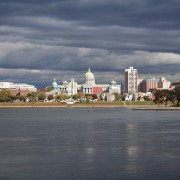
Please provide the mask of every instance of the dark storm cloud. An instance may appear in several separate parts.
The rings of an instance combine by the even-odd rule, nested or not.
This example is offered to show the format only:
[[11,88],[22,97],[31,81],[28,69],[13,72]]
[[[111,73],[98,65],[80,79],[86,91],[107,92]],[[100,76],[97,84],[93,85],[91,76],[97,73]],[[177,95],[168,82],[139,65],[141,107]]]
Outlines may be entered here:
[[[134,66],[143,74],[147,73],[152,74],[164,74],[170,73],[178,74],[180,66],[180,23],[179,19],[180,13],[180,2],[177,0],[126,0],[122,1],[116,0],[63,0],[59,1],[55,0],[0,0],[0,68],[11,69],[14,74],[14,81],[21,76],[24,71],[15,72],[16,69],[26,69],[27,76],[29,81],[33,82],[34,75],[31,70],[39,70],[43,72],[37,74],[36,81],[42,81],[48,77],[44,74],[51,71],[48,75],[49,79],[53,78],[53,72],[55,75],[57,71],[61,71],[61,78],[68,77],[66,72],[70,72],[69,77],[73,75],[79,79],[90,65],[95,72],[98,80],[102,82],[105,76],[108,82],[113,79],[118,79],[117,76],[122,79],[123,70],[129,66]],[[7,78],[1,76],[0,80],[6,80]],[[101,74],[106,72],[106,76]]]
[[1,11],[0,13],[1,17],[6,17],[14,15],[17,16],[40,16],[51,17],[59,19],[78,21],[84,24],[89,25],[115,25],[135,27],[143,27],[170,28],[179,28],[180,22],[178,21],[180,4],[179,1],[173,0],[169,1],[163,0],[154,1],[156,0],[129,0],[123,1],[113,0],[101,0],[97,1],[93,0],[75,0],[77,1],[69,0],[63,0],[59,1],[55,0],[49,0],[44,1],[40,0],[32,1],[23,1],[13,0],[15,1],[2,0],[0,4]]

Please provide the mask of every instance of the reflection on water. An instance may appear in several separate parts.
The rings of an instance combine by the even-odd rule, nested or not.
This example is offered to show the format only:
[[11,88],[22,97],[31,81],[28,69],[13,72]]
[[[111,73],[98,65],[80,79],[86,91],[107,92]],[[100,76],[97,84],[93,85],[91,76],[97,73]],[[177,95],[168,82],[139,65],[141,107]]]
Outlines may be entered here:
[[136,163],[136,159],[137,159],[139,155],[138,152],[138,136],[137,138],[138,134],[138,128],[136,124],[133,124],[132,122],[127,124],[127,148],[126,146],[127,153],[127,164],[125,170],[129,173],[136,173],[138,171],[138,167]]
[[128,155],[127,164],[126,171],[130,173],[134,173],[138,171],[138,167],[136,163],[136,160],[138,156],[138,147],[134,146],[135,147],[128,147],[127,150]]
[[140,112],[134,111],[124,108],[53,108],[25,109],[0,109],[1,118],[0,121],[0,179],[30,180],[43,179],[43,180],[50,179],[75,179],[79,180],[90,179],[139,179],[137,180],[146,179],[180,179],[180,174],[179,170],[180,164],[180,129],[179,112]]

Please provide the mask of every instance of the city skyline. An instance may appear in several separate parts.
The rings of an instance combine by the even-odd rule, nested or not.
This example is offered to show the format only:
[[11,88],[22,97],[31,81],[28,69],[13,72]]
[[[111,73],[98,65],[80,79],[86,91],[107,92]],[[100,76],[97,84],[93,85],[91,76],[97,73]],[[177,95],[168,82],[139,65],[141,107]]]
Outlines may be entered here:
[[[81,86],[82,87],[87,84],[92,84],[100,86],[103,85],[108,86],[112,84],[112,82],[117,83],[121,86],[121,90],[126,92],[126,93],[130,91],[135,93],[137,91],[140,92],[141,90],[139,91],[139,87],[142,82],[147,80],[148,81],[155,80],[160,81],[158,80],[163,79],[170,84],[168,86],[169,88],[171,84],[176,83],[180,83],[178,82],[171,82],[167,80],[165,76],[163,77],[152,77],[148,76],[144,77],[139,76],[139,74],[138,70],[133,67],[129,67],[129,69],[124,69],[124,78],[122,81],[118,82],[114,81],[114,79],[109,82],[106,81],[105,83],[99,82],[95,83],[96,79],[93,72],[91,72],[91,69],[90,66],[83,76],[83,81],[81,82],[72,77],[69,79],[61,79],[61,81],[56,81],[56,80],[55,76],[49,83],[42,87],[35,87],[39,89],[45,88],[51,86],[53,87],[54,85],[53,84],[55,83],[57,87],[60,86],[65,83],[65,84],[70,82],[72,81],[76,82],[79,87]],[[9,86],[15,84],[13,85],[19,84],[23,85],[34,86],[34,84],[26,84],[23,82],[13,84],[15,83],[13,82],[7,82],[3,81],[1,82],[0,83],[1,87],[0,88],[12,88]],[[129,89],[130,87],[128,86],[132,86],[133,89]],[[89,82],[89,80],[91,81],[93,82]],[[131,81],[133,82],[129,82],[129,80]],[[93,77],[88,77],[91,76]],[[89,74],[90,72],[90,76]]]
[[82,83],[84,74],[90,66],[96,78],[97,82],[107,83],[112,81],[121,82],[124,80],[124,69],[128,68],[132,66],[138,70],[139,75],[143,78],[148,76],[153,77],[164,77],[172,82],[179,81],[180,73],[180,49],[179,51],[180,41],[179,37],[180,33],[179,29],[180,23],[178,18],[180,14],[179,10],[180,6],[180,2],[173,0],[170,2],[166,1],[142,0],[111,1],[107,0],[102,1],[88,0],[67,1],[47,0],[43,1],[39,0],[34,1],[10,0],[1,0],[0,6],[0,81],[23,82],[33,84],[38,87],[43,87],[51,82],[54,76],[59,83],[65,80],[70,80],[72,76],[78,83]]

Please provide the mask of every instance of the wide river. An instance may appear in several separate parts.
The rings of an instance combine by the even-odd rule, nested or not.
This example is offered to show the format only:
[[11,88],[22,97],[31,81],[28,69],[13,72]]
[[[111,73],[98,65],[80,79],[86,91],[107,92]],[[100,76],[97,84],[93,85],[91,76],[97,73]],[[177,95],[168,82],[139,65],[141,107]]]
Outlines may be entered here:
[[126,108],[10,108],[0,109],[0,180],[120,180],[180,180],[180,112],[140,111],[136,111]]

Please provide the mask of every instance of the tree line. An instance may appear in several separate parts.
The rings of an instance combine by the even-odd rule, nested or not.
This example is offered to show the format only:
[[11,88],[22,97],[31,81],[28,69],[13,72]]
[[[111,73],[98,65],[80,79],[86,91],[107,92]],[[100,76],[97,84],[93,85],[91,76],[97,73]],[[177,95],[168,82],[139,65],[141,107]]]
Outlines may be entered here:
[[171,102],[173,106],[180,106],[180,86],[177,86],[175,89],[171,90],[157,90],[154,95],[155,95],[154,103],[155,102],[157,104],[165,104],[166,107],[169,101],[170,102]]
[[[45,92],[38,91],[36,92],[31,92],[29,93],[25,96],[18,95],[13,95],[11,91],[8,89],[0,89],[0,102],[7,102],[22,101],[26,101],[27,97],[30,102],[43,101],[46,97]],[[172,90],[156,90],[156,92],[154,94],[155,98],[154,99],[154,103],[159,104],[165,104],[165,106],[169,103],[167,102],[171,102],[173,106],[180,106],[180,86],[179,86]],[[69,96],[65,94],[57,94],[56,96],[50,95],[48,95],[47,99],[50,100],[54,99],[57,101],[65,100],[69,98],[73,98],[75,100],[79,99],[83,97],[87,99],[88,101],[92,100],[97,99],[97,95],[95,94],[88,94],[88,95],[81,92],[78,92],[77,94],[70,96]],[[116,93],[115,94],[115,100],[123,100],[123,95]]]

